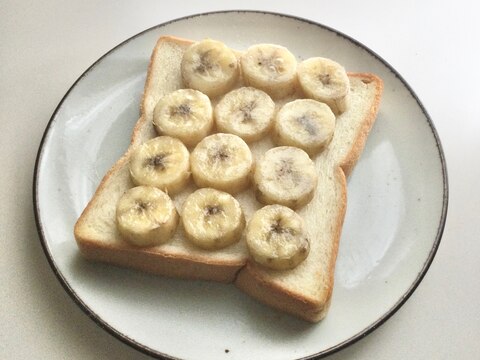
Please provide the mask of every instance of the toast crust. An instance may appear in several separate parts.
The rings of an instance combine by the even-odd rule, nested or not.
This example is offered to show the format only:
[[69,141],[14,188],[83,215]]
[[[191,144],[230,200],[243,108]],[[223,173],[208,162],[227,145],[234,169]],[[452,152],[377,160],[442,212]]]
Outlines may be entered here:
[[351,78],[359,78],[363,82],[367,84],[374,83],[376,88],[374,101],[367,115],[364,119],[361,127],[355,138],[354,142],[345,158],[341,161],[339,165],[342,169],[346,177],[348,178],[357,162],[363,150],[370,131],[376,119],[380,104],[381,97],[383,92],[383,80],[374,74],[368,73],[353,73],[349,72],[348,75]]
[[125,244],[117,245],[105,245],[101,247],[94,241],[80,238],[77,242],[81,253],[88,259],[134,269],[153,274],[176,278],[199,280],[208,280],[226,283],[230,283],[234,281],[239,270],[244,266],[244,262],[235,263],[231,262],[213,261],[208,260],[183,257],[146,249],[139,253],[137,248]]
[[234,282],[238,288],[260,301],[284,312],[290,313],[310,322],[317,322],[325,316],[329,307],[334,281],[334,271],[340,237],[347,205],[347,192],[346,179],[351,172],[361,154],[369,132],[374,123],[379,106],[383,85],[382,80],[373,74],[365,73],[348,73],[349,77],[361,79],[365,84],[374,82],[376,87],[373,103],[363,120],[348,152],[333,170],[336,181],[336,186],[340,189],[338,201],[338,215],[335,220],[333,235],[331,241],[332,249],[327,268],[327,283],[320,297],[314,297],[295,292],[271,280],[260,266],[247,260],[248,255],[234,259],[210,258],[193,254],[175,254],[163,251],[161,247],[147,248],[137,248],[119,240],[112,243],[104,243],[92,238],[85,231],[89,217],[95,207],[100,205],[99,196],[106,191],[117,175],[129,162],[130,155],[136,146],[142,142],[142,133],[151,125],[148,118],[147,103],[151,92],[155,86],[154,73],[157,60],[164,44],[173,44],[184,47],[192,43],[192,41],[171,36],[164,36],[158,40],[151,56],[140,109],[140,117],[133,130],[130,145],[127,151],[112,167],[103,178],[90,201],[82,213],[74,227],[74,235],[81,253],[88,259],[140,270],[146,272],[176,278],[209,280],[223,282]]

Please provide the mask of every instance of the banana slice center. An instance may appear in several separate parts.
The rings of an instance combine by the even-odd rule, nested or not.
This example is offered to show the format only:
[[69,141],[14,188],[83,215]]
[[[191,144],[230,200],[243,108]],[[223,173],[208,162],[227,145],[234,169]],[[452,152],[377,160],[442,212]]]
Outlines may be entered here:
[[246,123],[252,122],[254,119],[253,112],[257,105],[255,101],[248,102],[250,103],[245,104],[239,108],[240,122],[245,124]]
[[276,174],[278,181],[282,182],[284,187],[291,188],[293,189],[303,182],[305,182],[305,178],[297,168],[296,170],[293,161],[293,159],[289,158],[280,159],[276,165]]
[[283,58],[274,53],[270,56],[262,56],[258,59],[257,64],[260,69],[265,73],[271,76],[271,77],[275,77],[282,74],[286,71],[285,62]]
[[267,234],[265,239],[268,244],[269,255],[278,258],[289,258],[297,252],[299,247],[295,238],[298,234],[291,228],[282,226],[280,221],[273,224],[270,230]]
[[314,115],[316,114],[303,114],[302,116],[298,117],[295,118],[295,120],[308,134],[312,136],[316,136],[318,133],[318,129],[314,122],[312,121],[312,117],[316,116]]
[[167,160],[170,154],[168,153],[161,153],[151,157],[147,158],[145,161],[144,165],[156,169],[154,170],[158,170],[162,171],[166,169],[168,164],[168,160]]
[[329,86],[331,79],[331,75],[327,73],[319,73],[317,77],[321,84]]
[[218,65],[217,64],[213,62],[211,54],[212,50],[208,50],[204,52],[202,52],[199,56],[199,64],[195,67],[195,71],[203,75],[207,74],[208,76],[210,71],[218,69]]
[[215,162],[226,162],[231,159],[232,150],[234,150],[235,149],[230,149],[225,145],[221,145],[215,148],[209,149],[208,150],[210,159]]
[[191,106],[187,103],[185,103],[176,107],[172,107],[170,110],[170,116],[172,117],[176,117],[176,116],[184,118],[187,117],[192,114]]
[[152,207],[152,204],[148,202],[145,202],[141,200],[137,200],[133,208],[132,206],[132,209],[138,213],[142,213]]
[[154,228],[161,224],[165,219],[163,218],[165,214],[162,212],[157,211],[157,206],[153,202],[145,201],[141,199],[136,199],[134,206],[130,209],[133,216],[141,218],[144,222],[148,220],[149,228]]
[[216,203],[212,203],[203,207],[200,212],[201,214],[203,211],[203,226],[209,229],[215,233],[215,237],[218,237],[227,226],[228,228],[228,216],[225,211],[225,210],[220,204]]
[[205,216],[213,216],[223,212],[223,210],[221,206],[217,205],[209,205],[205,207]]
[[270,227],[270,230],[267,237],[267,241],[271,241],[273,236],[274,237],[290,237],[295,235],[296,234],[295,230],[290,227],[286,227],[283,223],[284,222],[282,218],[277,218],[277,219],[273,221]]
[[168,121],[177,124],[177,125],[187,123],[191,123],[197,120],[203,120],[203,110],[198,105],[196,106],[190,102],[186,102],[179,105],[174,105],[168,108]]

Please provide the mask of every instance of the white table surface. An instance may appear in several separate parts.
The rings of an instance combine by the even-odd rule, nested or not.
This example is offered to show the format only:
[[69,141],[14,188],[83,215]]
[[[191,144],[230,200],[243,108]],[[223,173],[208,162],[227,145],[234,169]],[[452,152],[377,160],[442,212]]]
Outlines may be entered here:
[[449,211],[443,239],[431,268],[418,288],[407,302],[392,318],[366,338],[329,358],[338,359],[478,359],[480,355],[480,212],[480,87],[480,23],[475,19],[480,10],[474,1],[354,1],[176,1],[169,5],[159,1],[58,1],[6,1],[0,3],[0,167],[3,171],[0,180],[0,359],[146,359],[147,357],[119,341],[101,329],[80,310],[65,292],[51,270],[41,247],[34,220],[32,201],[32,182],[35,157],[44,130],[57,104],[78,76],[99,57],[125,39],[149,27],[182,16],[208,11],[232,9],[251,9],[272,11],[295,15],[319,22],[352,36],[379,54],[403,75],[416,92],[433,119],[444,147],[449,172],[450,194]]

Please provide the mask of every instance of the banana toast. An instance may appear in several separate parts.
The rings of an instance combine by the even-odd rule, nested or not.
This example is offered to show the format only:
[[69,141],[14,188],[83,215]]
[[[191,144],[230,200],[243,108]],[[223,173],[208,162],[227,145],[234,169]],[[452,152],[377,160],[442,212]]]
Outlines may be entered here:
[[[336,117],[335,131],[329,143],[322,152],[312,158],[319,179],[310,202],[296,211],[304,219],[306,231],[310,239],[310,251],[306,259],[293,269],[279,271],[264,267],[251,259],[244,234],[238,243],[213,251],[195,246],[187,237],[181,220],[171,239],[164,244],[148,247],[137,247],[124,240],[116,225],[116,205],[125,192],[135,186],[129,168],[132,155],[143,143],[158,136],[153,123],[155,106],[161,98],[172,92],[186,87],[181,70],[182,57],[193,41],[167,36],[159,39],[152,53],[140,109],[140,117],[135,126],[128,150],[113,166],[103,178],[96,191],[75,225],[74,234],[80,251],[86,258],[171,277],[208,280],[231,283],[263,303],[311,322],[317,322],[325,316],[329,306],[334,283],[334,270],[340,236],[346,208],[347,196],[346,178],[352,170],[362,151],[369,132],[378,111],[383,85],[382,80],[371,73],[348,73],[350,88],[349,101],[345,111]],[[247,224],[255,212],[264,206],[256,199],[254,188],[250,187],[234,195],[242,207]],[[249,144],[254,160],[258,159],[276,144],[269,133],[265,137]],[[191,179],[182,190],[171,197],[180,214],[186,198],[199,187]],[[298,87],[294,93],[275,99],[276,111],[289,101],[306,97]],[[239,88],[245,85],[244,75],[240,74],[232,87]],[[225,91],[210,96],[214,108]],[[239,60],[243,52],[235,51],[235,55]]]

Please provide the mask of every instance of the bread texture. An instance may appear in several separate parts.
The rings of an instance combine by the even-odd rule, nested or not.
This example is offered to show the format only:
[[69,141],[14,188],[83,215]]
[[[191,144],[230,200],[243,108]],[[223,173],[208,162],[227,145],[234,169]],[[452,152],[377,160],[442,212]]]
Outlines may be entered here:
[[[250,260],[244,237],[238,243],[224,249],[213,251],[203,250],[189,243],[185,236],[181,223],[170,242],[155,247],[141,248],[130,245],[122,239],[117,230],[115,216],[116,204],[125,191],[134,186],[130,178],[129,163],[131,154],[137,146],[157,135],[152,124],[153,111],[156,104],[161,97],[175,90],[185,87],[182,81],[180,66],[183,53],[192,41],[168,36],[159,39],[152,53],[140,109],[140,117],[135,126],[128,149],[103,178],[91,200],[75,224],[74,233],[80,251],[86,258],[161,275],[180,278],[209,280],[229,283],[234,282],[237,287],[262,302],[280,310],[312,322],[320,321],[327,312],[333,288],[335,263],[347,202],[346,178],[350,173],[359,157],[378,111],[383,85],[381,79],[370,73],[348,73],[351,85],[350,104],[348,110],[338,117],[334,136],[328,147],[313,159],[319,175],[318,186],[312,201],[297,212],[304,218],[311,242],[311,250],[306,260],[293,270],[278,271],[266,269]],[[264,206],[256,201],[253,189],[248,189],[235,196],[241,205],[247,222],[255,210]],[[270,136],[249,145],[253,155],[256,159],[274,145]],[[180,214],[185,198],[198,188],[191,182],[184,190],[172,198]],[[287,101],[304,97],[299,89],[294,95],[276,101],[277,110]],[[216,105],[219,99],[214,97],[211,104]],[[241,77],[236,86],[243,86]]]

